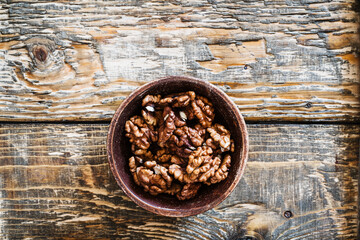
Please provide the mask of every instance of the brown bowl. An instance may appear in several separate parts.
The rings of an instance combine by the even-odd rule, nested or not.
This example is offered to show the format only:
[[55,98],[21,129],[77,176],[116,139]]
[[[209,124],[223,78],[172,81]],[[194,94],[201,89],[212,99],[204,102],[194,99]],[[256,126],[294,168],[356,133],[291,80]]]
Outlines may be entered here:
[[[117,110],[112,119],[109,129],[107,141],[107,153],[112,172],[117,182],[124,192],[129,197],[137,204],[143,208],[157,214],[173,217],[181,217],[199,214],[214,207],[220,203],[233,191],[243,174],[247,160],[248,154],[248,134],[244,120],[236,106],[225,93],[213,85],[207,82],[193,78],[185,77],[171,76],[150,82],[135,90],[121,105]],[[132,177],[128,164],[128,159],[132,156],[130,144],[128,139],[125,135],[125,123],[132,115],[140,115],[142,99],[149,94],[159,94],[164,95],[172,93],[190,91],[208,98],[213,103],[215,111],[215,121],[220,123],[230,130],[232,138],[235,142],[236,150],[231,154],[232,160],[228,177],[219,183],[208,186],[202,186],[197,194],[194,198],[184,201],[180,201],[176,197],[165,194],[154,196],[144,191],[142,187],[136,185]]]

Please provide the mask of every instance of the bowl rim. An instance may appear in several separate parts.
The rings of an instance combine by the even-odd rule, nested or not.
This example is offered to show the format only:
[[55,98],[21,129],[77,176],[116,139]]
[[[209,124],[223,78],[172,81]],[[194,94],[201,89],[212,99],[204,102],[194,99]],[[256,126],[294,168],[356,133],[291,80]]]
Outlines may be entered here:
[[[106,144],[107,148],[107,154],[108,160],[112,173],[115,178],[117,183],[127,196],[139,206],[153,213],[170,217],[185,217],[199,214],[215,207],[227,198],[239,182],[244,173],[247,164],[249,144],[248,135],[246,124],[244,119],[234,102],[230,99],[228,95],[214,85],[204,80],[186,76],[169,76],[151,81],[139,87],[132,92],[120,105],[113,116],[109,127]],[[224,100],[231,108],[235,115],[237,120],[239,120],[239,124],[241,132],[242,145],[241,154],[241,164],[233,181],[225,192],[220,195],[219,197],[209,204],[192,208],[187,211],[176,209],[166,208],[150,205],[134,194],[126,185],[122,180],[115,166],[115,160],[113,156],[113,142],[115,128],[119,118],[126,106],[132,102],[134,98],[147,89],[169,79],[176,80],[185,80],[194,82],[208,87],[217,94],[221,96]]]

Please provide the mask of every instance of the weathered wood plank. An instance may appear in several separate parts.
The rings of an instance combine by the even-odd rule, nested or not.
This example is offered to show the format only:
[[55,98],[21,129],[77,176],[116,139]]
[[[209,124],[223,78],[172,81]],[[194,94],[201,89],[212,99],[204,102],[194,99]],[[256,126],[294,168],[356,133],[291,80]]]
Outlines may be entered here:
[[[251,236],[255,239],[355,239],[357,234],[357,223],[358,169],[360,125],[298,125],[248,124],[251,141],[249,162],[243,178],[235,190],[224,202],[214,209],[193,217],[181,218],[170,218],[157,216],[138,207],[125,196],[116,184],[110,172],[107,162],[105,145],[107,129],[107,124],[0,124],[0,239],[29,238],[43,238],[49,236],[56,239],[197,239],[246,239]],[[284,211],[290,211],[294,215],[290,218],[283,217]]]
[[137,87],[151,80],[168,75],[188,75],[204,79],[217,85],[229,94],[237,104],[247,120],[326,121],[359,121],[360,115],[358,70],[359,62],[356,52],[358,45],[358,15],[355,0],[267,1],[157,1],[66,1],[52,2],[48,1],[34,2],[29,0],[9,1],[1,0],[0,12],[0,121],[65,120],[109,120],[117,107],[126,96]]

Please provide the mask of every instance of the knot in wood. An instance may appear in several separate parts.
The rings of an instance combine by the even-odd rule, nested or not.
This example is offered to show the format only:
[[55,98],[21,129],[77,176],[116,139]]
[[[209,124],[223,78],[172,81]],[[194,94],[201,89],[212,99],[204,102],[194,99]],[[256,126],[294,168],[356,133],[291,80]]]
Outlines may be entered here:
[[285,218],[291,218],[293,215],[294,214],[290,211],[285,211],[283,214]]
[[[241,237],[236,238],[236,239],[241,240],[262,240],[265,239],[260,236],[260,238],[259,238],[255,236],[250,235],[246,235]],[[260,234],[255,234],[258,235]]]
[[31,72],[37,76],[41,76],[42,77],[59,72],[62,68],[64,64],[64,55],[62,51],[56,49],[56,45],[54,41],[50,39],[37,37],[38,38],[33,38],[29,39],[25,42],[30,57],[32,61],[30,65]]
[[46,48],[43,46],[37,46],[35,47],[34,47],[33,51],[33,55],[34,55],[36,59],[42,62],[43,62],[47,59],[48,53],[47,48]]
[[250,236],[245,236],[245,238],[243,239],[248,240],[258,240],[254,237]]

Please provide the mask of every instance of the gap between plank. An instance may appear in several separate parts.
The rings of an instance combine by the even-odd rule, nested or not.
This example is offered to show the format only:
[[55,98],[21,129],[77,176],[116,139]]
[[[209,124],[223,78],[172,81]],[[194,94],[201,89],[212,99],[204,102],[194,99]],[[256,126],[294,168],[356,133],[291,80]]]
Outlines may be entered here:
[[[246,124],[252,124],[250,125],[257,124],[270,125],[274,124],[287,125],[360,125],[360,122],[354,121],[355,122],[347,121],[245,121]],[[110,124],[111,121],[107,120],[93,120],[95,121],[89,120],[85,120],[87,121],[0,121],[0,125],[13,124],[56,124],[70,125],[89,124]]]

